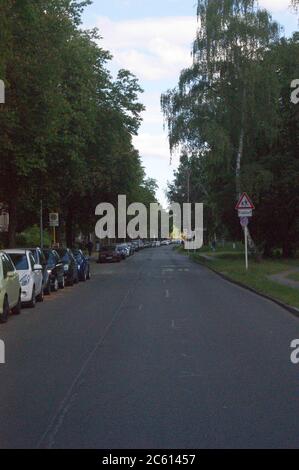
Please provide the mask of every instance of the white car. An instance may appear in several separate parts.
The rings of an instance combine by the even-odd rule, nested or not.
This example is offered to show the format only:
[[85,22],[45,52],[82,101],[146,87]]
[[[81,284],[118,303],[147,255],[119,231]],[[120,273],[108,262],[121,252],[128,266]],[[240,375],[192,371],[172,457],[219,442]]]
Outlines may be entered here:
[[35,264],[35,260],[31,251],[26,249],[7,249],[9,250],[4,250],[9,256],[14,264],[18,273],[21,287],[21,303],[30,307],[35,307],[36,301],[43,301],[43,281],[42,266],[38,264]]
[[18,274],[10,258],[4,252],[0,251],[0,323],[5,323],[8,319],[9,313],[11,310],[13,314],[19,314],[21,310],[21,291]]

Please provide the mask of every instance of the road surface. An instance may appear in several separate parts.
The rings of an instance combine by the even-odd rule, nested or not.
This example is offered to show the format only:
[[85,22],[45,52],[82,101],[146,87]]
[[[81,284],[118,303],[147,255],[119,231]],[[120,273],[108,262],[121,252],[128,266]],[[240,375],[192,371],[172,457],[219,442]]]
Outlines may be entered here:
[[173,251],[170,246],[142,251],[121,264],[93,265],[93,275],[90,281],[52,295],[34,310],[24,309],[20,317],[11,317],[9,323],[0,326],[0,337],[6,344],[6,365],[0,365],[0,448],[121,448],[126,449],[149,448],[282,448],[299,447],[299,367],[290,362],[290,342],[299,336],[299,320],[275,304],[227,282],[213,273]]

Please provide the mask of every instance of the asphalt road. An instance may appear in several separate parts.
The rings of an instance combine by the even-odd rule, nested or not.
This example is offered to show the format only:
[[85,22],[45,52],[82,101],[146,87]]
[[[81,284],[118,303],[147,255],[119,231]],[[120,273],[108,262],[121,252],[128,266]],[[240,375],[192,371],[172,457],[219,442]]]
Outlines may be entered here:
[[299,367],[290,363],[290,342],[299,336],[299,320],[275,304],[229,283],[202,267],[191,262],[184,256],[177,254],[168,246],[144,251],[120,264],[93,266],[92,280],[52,295],[34,310],[24,309],[20,317],[11,317],[9,323],[0,326],[0,337],[6,344],[6,365],[0,365],[0,448],[121,448],[125,449],[148,448],[282,448],[299,447]]

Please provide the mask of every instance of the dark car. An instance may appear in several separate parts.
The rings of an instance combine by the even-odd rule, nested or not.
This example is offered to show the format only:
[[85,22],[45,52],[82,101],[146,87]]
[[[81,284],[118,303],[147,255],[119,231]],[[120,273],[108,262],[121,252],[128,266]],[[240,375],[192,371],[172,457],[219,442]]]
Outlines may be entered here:
[[116,245],[110,245],[106,246],[102,246],[99,251],[98,259],[97,263],[112,262],[120,262],[122,258],[122,256],[120,250],[119,252]]
[[66,285],[72,286],[73,284],[78,282],[79,278],[78,271],[78,264],[71,250],[67,248],[63,248],[65,249],[58,249],[56,250],[62,261],[64,270],[65,281]]
[[90,279],[90,268],[89,257],[85,256],[81,249],[73,249],[72,252],[77,262],[78,273],[80,282],[81,281],[85,281],[89,279]]
[[29,249],[33,255],[35,263],[36,264],[38,264],[42,266],[43,281],[43,291],[46,295],[47,294],[49,293],[48,289],[50,281],[49,276],[49,274],[47,268],[47,264],[45,256],[42,249],[38,247],[35,248],[29,248]]
[[43,249],[43,253],[46,259],[47,270],[49,277],[49,282],[44,291],[46,294],[50,294],[51,290],[56,292],[59,288],[64,289],[65,285],[64,269],[62,261],[56,250],[50,249]]

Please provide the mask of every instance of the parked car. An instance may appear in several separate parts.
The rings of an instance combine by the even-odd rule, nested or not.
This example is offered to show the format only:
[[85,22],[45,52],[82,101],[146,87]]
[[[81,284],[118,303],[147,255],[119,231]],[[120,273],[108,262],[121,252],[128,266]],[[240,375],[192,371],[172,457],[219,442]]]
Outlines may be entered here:
[[121,252],[117,250],[117,246],[115,245],[110,245],[106,246],[102,246],[100,249],[97,262],[99,263],[110,262],[120,262],[122,258]]
[[126,259],[129,256],[130,252],[129,248],[128,248],[127,244],[120,244],[116,246],[116,249],[120,252],[121,256],[122,259]]
[[37,247],[35,248],[29,248],[33,255],[34,256],[35,264],[38,264],[42,266],[43,282],[43,289],[44,293],[48,293],[48,291],[47,287],[48,287],[50,282],[49,278],[49,274],[47,268],[47,264],[45,256],[41,248]]
[[135,252],[135,248],[133,243],[132,242],[128,242],[127,245],[129,249],[129,255],[132,256]]
[[46,268],[48,273],[49,279],[47,284],[44,289],[44,293],[49,295],[51,291],[56,292],[59,288],[62,289],[65,287],[65,283],[64,268],[62,261],[59,256],[56,250],[50,249],[43,249],[43,253],[46,259]]
[[17,271],[18,271],[21,288],[21,303],[29,307],[34,308],[36,304],[36,301],[42,302],[44,297],[43,288],[43,281],[42,266],[36,263],[33,255],[31,251],[27,249],[9,249],[4,252],[9,255]]
[[134,251],[136,252],[140,251],[140,246],[138,241],[134,240],[133,242],[132,240],[132,243],[134,247]]
[[66,284],[71,286],[79,281],[78,269],[78,265],[74,256],[71,250],[67,248],[63,248],[65,249],[58,249],[56,250],[62,261],[64,270],[65,282]]
[[19,276],[12,261],[8,255],[3,252],[0,252],[0,323],[4,323],[7,321],[10,311],[14,314],[19,314],[21,311],[21,288],[19,280]]
[[80,282],[81,281],[85,281],[90,279],[90,268],[89,257],[85,256],[85,255],[82,250],[78,249],[73,249],[72,252],[77,262],[78,272]]

